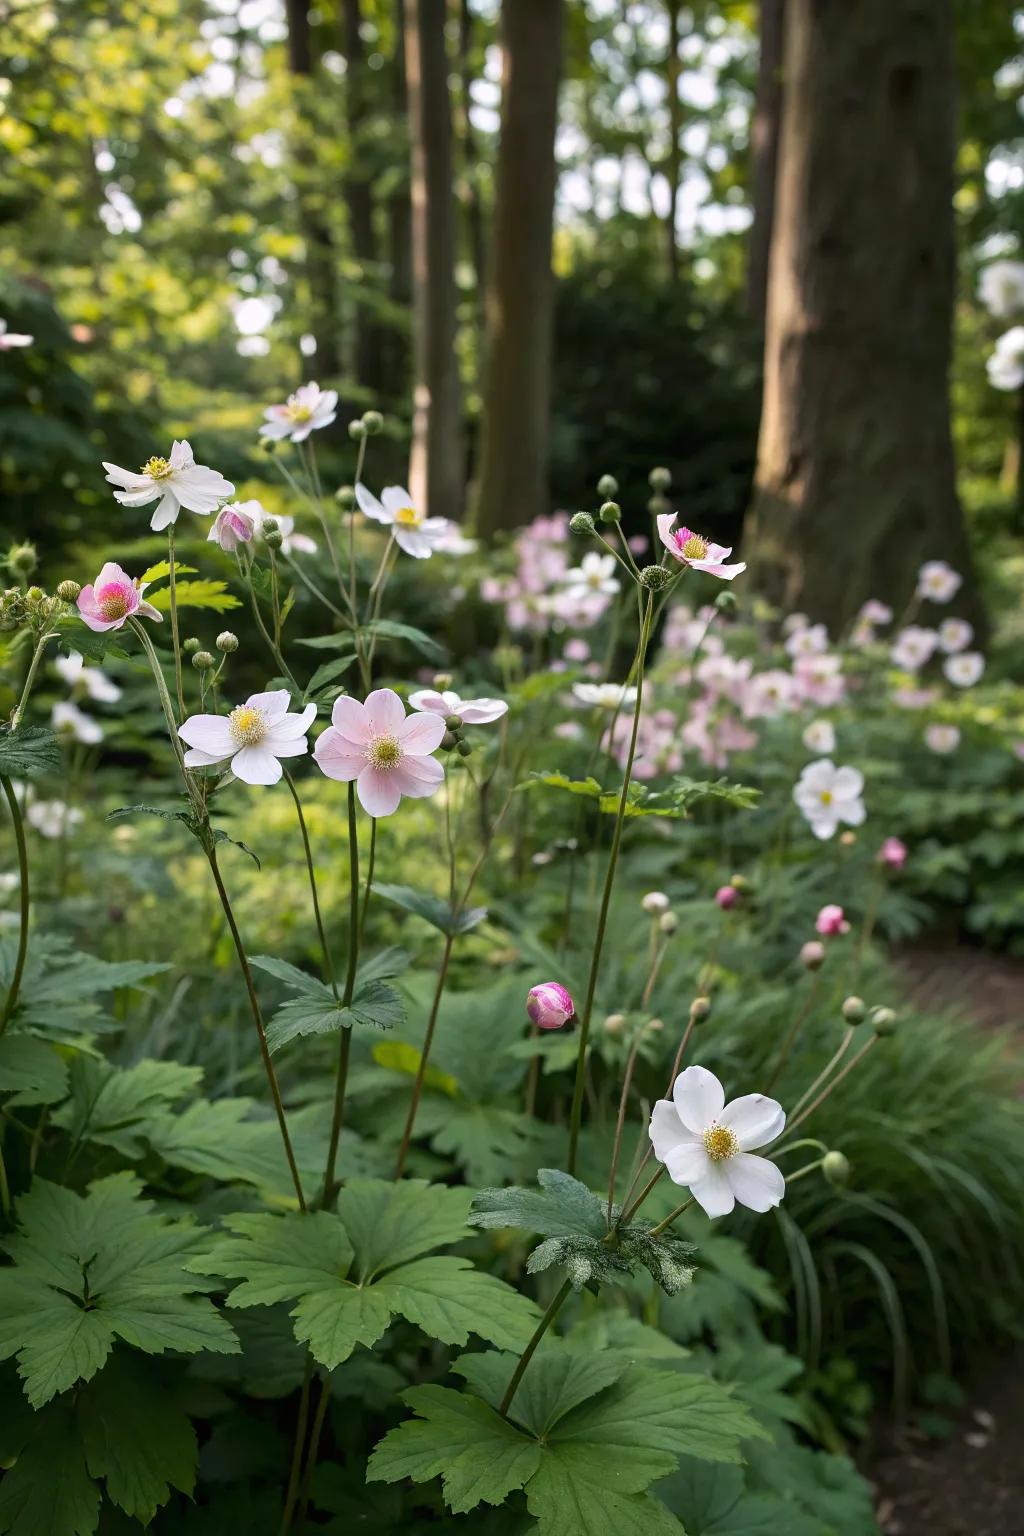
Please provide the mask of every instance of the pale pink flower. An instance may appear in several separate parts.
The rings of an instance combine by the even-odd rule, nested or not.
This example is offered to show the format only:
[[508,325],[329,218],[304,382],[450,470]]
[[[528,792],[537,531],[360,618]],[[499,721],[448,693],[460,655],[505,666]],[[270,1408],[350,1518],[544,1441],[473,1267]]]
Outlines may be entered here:
[[177,732],[190,749],[183,757],[187,768],[212,766],[228,759],[235,777],[251,785],[273,785],[283,777],[279,758],[305,755],[308,750],[306,734],[316,715],[316,705],[311,703],[298,714],[288,712],[290,697],[287,688],[253,695],[227,715],[199,714],[188,718]]
[[861,607],[858,617],[870,625],[884,625],[892,622],[893,614],[892,608],[876,599],[869,599]]
[[760,1094],[747,1094],[726,1105],[723,1087],[715,1075],[699,1065],[686,1068],[675,1080],[672,1100],[659,1100],[654,1107],[648,1131],[656,1159],[664,1165],[672,1181],[688,1189],[709,1217],[715,1218],[730,1214],[736,1202],[762,1213],[778,1205],[785,1194],[785,1178],[775,1163],[751,1153],[777,1139],[785,1127],[786,1115],[777,1101]]
[[786,712],[794,700],[796,690],[793,677],[783,669],[770,669],[752,676],[741,696],[743,716],[748,719],[776,718]]
[[816,931],[823,936],[833,936],[845,934],[850,931],[850,923],[845,919],[844,910],[841,906],[834,904],[827,904],[819,911],[815,923]]
[[923,563],[919,571],[917,591],[920,596],[937,603],[945,603],[951,601],[961,586],[964,578],[944,560],[934,560]]
[[905,863],[908,855],[908,849],[901,839],[891,836],[884,840],[878,855],[878,861],[890,869],[901,870]]
[[908,671],[916,671],[930,660],[938,644],[938,634],[933,630],[921,626],[911,625],[900,631],[891,650],[891,660],[895,666]]
[[985,665],[984,657],[980,653],[964,651],[958,654],[948,656],[943,665],[944,674],[950,682],[959,687],[970,687],[980,679],[984,671]]
[[204,517],[213,513],[220,503],[232,495],[235,486],[213,469],[196,463],[189,442],[175,440],[167,459],[153,455],[136,474],[104,461],[107,481],[120,488],[114,492],[115,499],[124,507],[140,507],[160,498],[150,524],[152,529],[161,530],[176,522],[182,507]]
[[540,1029],[548,1030],[559,1028],[572,1018],[575,1012],[574,1000],[564,986],[556,982],[544,982],[531,988],[527,996],[526,1011],[532,1022]]
[[938,629],[939,646],[945,653],[950,654],[961,652],[971,643],[974,635],[973,625],[963,619],[951,617],[942,621]]
[[431,754],[439,748],[446,729],[443,716],[418,712],[407,717],[401,699],[393,690],[384,688],[372,691],[363,703],[343,694],[334,701],[331,726],[319,738],[313,751],[319,768],[330,778],[344,782],[355,781],[360,804],[371,817],[379,818],[394,813],[403,795],[416,799],[432,795],[444,779],[444,768]]
[[129,617],[137,616],[162,621],[162,616],[150,603],[143,601],[142,595],[148,583],[133,581],[117,563],[107,562],[101,569],[95,581],[82,588],[77,600],[79,613],[84,623],[93,631],[102,632],[121,628]]
[[924,740],[929,749],[936,754],[945,755],[954,752],[960,743],[961,735],[960,729],[954,725],[942,723],[933,723],[926,727],[924,734]]
[[845,682],[841,672],[842,662],[839,656],[831,654],[802,655],[794,661],[793,674],[796,691],[802,699],[821,708],[829,708],[842,701],[845,691]]
[[230,503],[222,507],[215,519],[208,536],[208,541],[217,543],[224,552],[232,553],[242,544],[251,544],[256,528],[256,520],[244,503]]
[[823,623],[805,625],[793,631],[785,642],[785,648],[788,654],[793,657],[821,654],[827,651],[829,642],[828,631]]
[[336,419],[338,395],[334,390],[323,391],[317,383],[311,382],[302,386],[282,404],[273,405],[265,410],[265,422],[260,428],[260,436],[273,440],[289,439],[294,443],[304,442],[313,431],[326,427]]
[[892,690],[891,701],[898,707],[905,709],[914,710],[930,707],[940,696],[940,691],[934,687],[924,688],[904,688]]
[[579,663],[589,661],[591,654],[590,645],[584,640],[578,637],[569,639],[564,648],[563,656],[568,662]]
[[508,712],[508,704],[504,700],[488,697],[464,700],[456,692],[449,690],[439,691],[432,689],[423,689],[409,695],[409,703],[414,711],[431,713],[445,717],[454,715],[460,717],[465,725],[477,725],[495,722]]
[[428,559],[450,534],[451,526],[448,520],[442,517],[428,517],[413,501],[408,490],[399,486],[384,487],[379,500],[363,484],[357,484],[355,488],[358,505],[364,515],[390,528],[395,541],[404,552],[417,559]]
[[678,513],[666,513],[657,517],[657,530],[662,543],[669,551],[675,560],[693,569],[731,581],[746,569],[745,563],[725,564],[733,549],[709,541],[700,535],[685,527],[676,530],[674,526]]
[[714,900],[721,910],[729,910],[736,904],[739,898],[739,892],[732,885],[725,885],[717,889]]

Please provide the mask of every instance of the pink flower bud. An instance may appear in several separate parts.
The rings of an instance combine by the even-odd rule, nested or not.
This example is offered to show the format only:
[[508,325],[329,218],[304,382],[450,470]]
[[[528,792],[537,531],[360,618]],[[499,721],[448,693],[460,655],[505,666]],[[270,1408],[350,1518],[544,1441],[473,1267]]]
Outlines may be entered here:
[[843,909],[840,905],[828,904],[821,909],[816,919],[815,926],[818,933],[824,936],[832,936],[844,934],[850,932],[850,924],[845,918]]
[[825,946],[818,940],[806,942],[801,948],[799,955],[800,962],[807,970],[814,971],[819,970],[826,958]]
[[908,853],[906,845],[898,837],[887,837],[883,843],[878,855],[879,861],[885,866],[894,870],[901,870],[906,861]]
[[574,1003],[568,991],[558,982],[544,982],[536,985],[530,989],[527,999],[526,1010],[531,1021],[540,1029],[558,1029],[574,1016],[575,1008]]
[[722,910],[728,910],[736,904],[739,898],[739,893],[736,888],[731,885],[724,885],[715,892],[715,901]]

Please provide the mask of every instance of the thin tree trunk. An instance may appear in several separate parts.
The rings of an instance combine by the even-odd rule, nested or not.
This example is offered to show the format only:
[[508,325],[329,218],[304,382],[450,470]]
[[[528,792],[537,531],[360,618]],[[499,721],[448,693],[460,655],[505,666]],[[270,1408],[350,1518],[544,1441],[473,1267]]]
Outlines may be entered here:
[[675,285],[679,278],[679,251],[676,227],[681,173],[681,108],[679,92],[679,81],[681,70],[680,51],[680,17],[678,0],[668,0],[669,40],[666,74],[669,114],[669,143],[666,172],[669,186],[669,201],[666,229],[669,277]]
[[483,334],[486,281],[486,240],[479,182],[479,153],[471,117],[472,55],[474,19],[469,0],[458,0],[458,71],[460,84],[458,122],[464,192],[463,203],[470,250],[476,281],[476,313],[479,336]]
[[765,319],[769,254],[774,217],[776,180],[783,91],[783,44],[786,0],[759,0],[759,57],[755,107],[751,128],[751,171],[753,218],[748,245],[747,300],[748,311],[760,330],[764,329]]
[[[364,170],[363,129],[367,114],[366,90],[367,76],[365,48],[361,34],[362,16],[361,0],[342,0],[342,38],[347,67],[345,81],[345,105],[350,157],[344,183],[352,249],[360,268],[363,286],[372,284],[378,255],[371,180]],[[353,339],[352,353],[353,371],[357,383],[375,392],[381,389],[383,356],[379,328],[363,304],[357,302],[352,319]]]
[[547,506],[550,387],[554,285],[551,257],[556,172],[554,150],[564,14],[563,0],[505,0],[502,13],[503,43],[502,119],[487,301],[487,353],[484,370],[482,436],[477,508],[478,529],[484,537],[525,523]]
[[411,141],[412,242],[414,372],[413,427],[409,477],[413,500],[434,515],[460,516],[464,494],[460,384],[456,343],[455,230],[451,112],[445,32],[446,0],[406,0],[406,73]]
[[306,372],[325,378],[340,375],[341,365],[338,337],[338,294],[334,244],[324,212],[325,197],[314,147],[314,130],[307,113],[312,91],[313,59],[307,0],[286,0],[289,70],[295,84],[295,109],[299,129],[292,151],[299,224],[305,250],[305,272],[309,290],[310,330],[316,342],[316,355],[306,363]]
[[754,506],[745,549],[756,582],[772,599],[835,624],[848,620],[869,595],[903,605],[923,560],[943,557],[963,571],[968,567],[966,536],[956,496],[949,413],[948,374],[955,265],[952,204],[955,130],[952,16],[949,0],[788,0],[784,67],[786,82],[769,278],[764,396]]
[[[387,202],[387,238],[389,265],[388,297],[397,311],[411,312],[412,274],[411,196],[409,178],[407,174],[396,180]],[[391,399],[404,400],[410,389],[410,343],[406,329],[392,323],[388,330],[385,346],[385,392]],[[406,85],[406,66],[404,0],[394,0],[395,46],[390,65],[392,105],[396,121],[404,127],[407,121],[408,103]]]

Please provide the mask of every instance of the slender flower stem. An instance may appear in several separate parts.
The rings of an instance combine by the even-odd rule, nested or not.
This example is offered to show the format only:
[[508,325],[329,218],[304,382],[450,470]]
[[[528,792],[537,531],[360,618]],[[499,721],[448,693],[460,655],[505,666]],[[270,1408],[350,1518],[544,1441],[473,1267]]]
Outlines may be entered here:
[[828,1078],[844,1056],[854,1038],[855,1026],[848,1026],[838,1048],[826,1066],[805,1092],[800,1097],[790,1113],[794,1118]]
[[629,1221],[644,1202],[665,1172],[664,1165],[659,1165],[644,1187],[630,1205],[624,1207],[618,1225],[622,1225]]
[[211,842],[205,849],[211,870],[241,969],[259,1042],[260,1051],[279,1126],[291,1177],[300,1209],[305,1212],[307,1207],[300,1176],[287,1125],[284,1108],[276,1073],[267,1042],[262,1013],[250,966],[218,864],[215,845]]
[[176,587],[175,528],[173,521],[168,528],[169,598],[170,623],[174,658],[175,680],[179,724],[185,719],[180,641],[179,634]]
[[[344,1008],[351,1004],[354,993],[359,951],[360,929],[358,832],[356,816],[355,782],[348,784],[348,828],[350,885],[349,908],[349,941],[345,984],[341,1001]],[[333,1112],[324,1181],[323,1207],[330,1210],[337,1193],[336,1164],[344,1116],[344,1106],[351,1047],[352,1028],[342,1028],[340,1033]]]
[[274,549],[269,549],[270,563],[274,644],[279,650],[281,643],[281,611],[277,562],[277,557]]
[[636,749],[643,698],[644,667],[651,626],[652,596],[648,594],[642,619],[636,671],[637,694],[634,708],[632,730],[596,929],[585,1002],[581,1022],[576,1074],[571,1112],[567,1168],[570,1174],[575,1173],[583,1102],[587,1047],[594,1001],[622,833],[628,792]]
[[785,1182],[787,1186],[817,1170],[822,1166],[824,1159],[820,1158],[785,1176]]
[[313,1357],[307,1349],[291,1464],[279,1536],[286,1536],[292,1526],[299,1490],[302,1467],[302,1458],[308,1424],[313,1366]]
[[[623,1221],[628,1219],[639,1207],[661,1175],[664,1169],[660,1168],[632,1206],[628,1204],[641,1175],[653,1155],[653,1148],[649,1145],[635,1173],[623,1203]],[[673,1062],[664,1096],[669,1098],[696,1021],[691,1013]]]
[[607,1206],[607,1224],[611,1228],[616,1181],[629,1093],[631,1085],[641,1038],[641,1031],[638,1030],[627,1058],[618,1110],[615,1135],[610,1167]]
[[286,554],[284,558],[290,569],[315,599],[328,609],[334,616],[348,623],[348,616],[337,607],[307,575],[298,562]]
[[7,776],[0,776],[0,783],[9,806],[15,834],[20,884],[19,893],[19,937],[14,967],[0,1019],[0,1038],[4,1034],[17,1004],[27,955],[30,895],[28,859],[23,817],[12,782]]
[[395,1168],[394,1179],[399,1179],[403,1174],[425,1079],[426,1071],[454,942],[454,934],[450,933],[446,936],[415,1082]]
[[326,974],[336,1001],[339,997],[330,950],[326,935],[319,898],[314,864],[308,830],[302,805],[293,777],[288,769],[284,767],[284,775],[294,802],[304,850],[316,926],[318,931]]
[[839,1084],[859,1063],[875,1044],[878,1037],[872,1034],[862,1047],[837,1075],[829,1081],[819,1095],[805,1108],[789,1122],[788,1130],[792,1131],[807,1119],[831,1094]]
[[313,1423],[298,1509],[298,1523],[300,1528],[304,1521],[311,1494],[311,1484],[317,1461],[320,1442],[330,1400],[329,1378],[325,1376],[321,1382],[321,1390]]
[[12,732],[17,730],[27,705],[43,655],[47,641],[53,637],[54,632],[48,632],[41,635],[35,646],[18,703],[11,717],[10,728]]
[[517,1364],[499,1406],[499,1413],[506,1418],[519,1385],[532,1358],[544,1335],[551,1326],[572,1289],[571,1280],[566,1280],[555,1295],[538,1324],[530,1340],[526,1346]]
[[802,1006],[795,1015],[781,1047],[776,1063],[764,1086],[764,1092],[768,1093],[773,1088],[789,1058],[801,1028],[812,1009],[820,986],[820,971],[813,975],[810,986]]
[[692,1196],[677,1207],[647,1234],[652,1237],[660,1235],[665,1230],[694,1203],[694,1197]]
[[360,921],[360,940],[365,928],[366,918],[372,890],[375,864],[377,835],[377,818],[371,818],[371,827],[369,848],[363,900]]
[[129,619],[128,623],[139,639],[147,655],[153,675],[170,739],[187,792],[195,813],[200,816],[205,815],[205,808],[200,794],[191,775],[184,765],[184,755],[172,704],[159,659],[144,626],[137,619]]
[[297,696],[301,699],[303,691],[299,686],[280,649],[267,629],[262,616],[254,587],[251,578],[251,567],[247,570],[239,559],[239,567],[248,590],[253,614],[261,634],[276,664]]
[[2,1133],[0,1133],[0,1210],[5,1220],[9,1220],[11,1213],[11,1200],[9,1183],[3,1154]]

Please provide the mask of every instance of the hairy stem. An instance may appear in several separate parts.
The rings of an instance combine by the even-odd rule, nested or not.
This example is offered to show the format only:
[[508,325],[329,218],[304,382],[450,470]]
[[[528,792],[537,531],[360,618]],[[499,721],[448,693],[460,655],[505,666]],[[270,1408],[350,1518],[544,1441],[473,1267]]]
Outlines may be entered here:
[[544,1335],[551,1326],[572,1289],[571,1281],[566,1280],[555,1295],[542,1317],[518,1361],[500,1404],[499,1413],[506,1418],[510,1407],[523,1376]]
[[0,783],[9,806],[15,835],[20,885],[19,892],[19,935],[14,967],[0,1019],[0,1038],[4,1034],[17,1004],[27,955],[30,894],[28,859],[23,817],[12,782],[7,776],[0,776]]
[[169,600],[170,624],[174,659],[175,679],[179,724],[185,717],[180,640],[179,633],[176,589],[175,526],[173,521],[168,528]]
[[47,641],[53,637],[53,632],[48,632],[41,635],[35,646],[18,703],[11,717],[10,728],[12,732],[17,730],[26,709],[43,655]]

